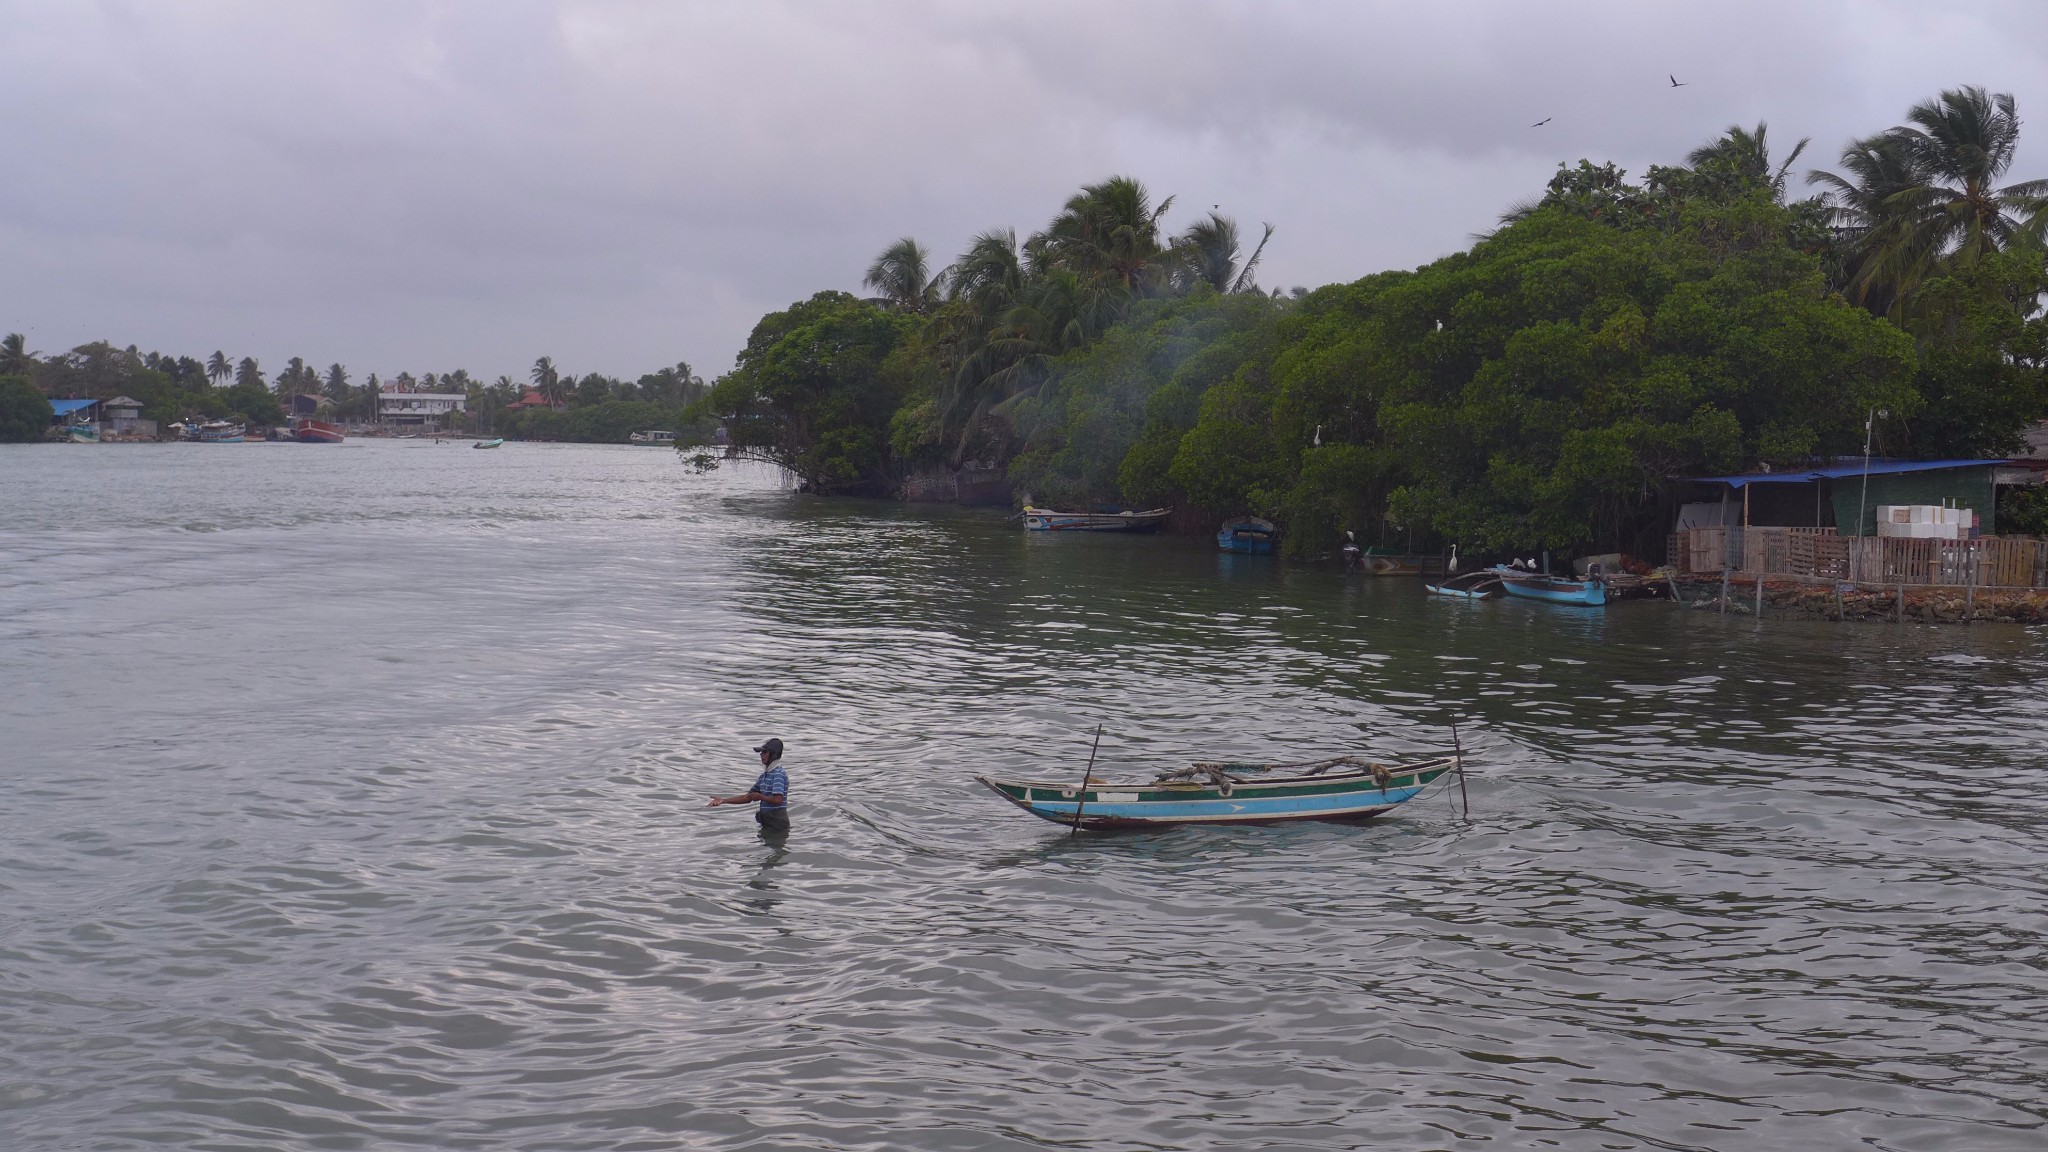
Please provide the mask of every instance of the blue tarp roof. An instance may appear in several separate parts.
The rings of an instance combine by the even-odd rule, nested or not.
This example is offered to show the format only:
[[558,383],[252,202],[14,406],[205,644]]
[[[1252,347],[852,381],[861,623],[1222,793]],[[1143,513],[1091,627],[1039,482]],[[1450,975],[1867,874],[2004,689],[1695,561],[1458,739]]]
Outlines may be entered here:
[[68,415],[97,404],[98,401],[90,399],[65,399],[63,400],[51,400],[50,403],[55,415],[60,416]]
[[[1809,483],[1824,479],[1858,478],[1865,474],[1865,465],[1859,461],[1851,465],[1838,465],[1820,468],[1793,469],[1777,472],[1718,477],[1695,477],[1691,480],[1701,483],[1726,484],[1737,489],[1753,483]],[[2009,462],[2002,459],[1963,459],[1934,461],[1909,461],[1871,460],[1868,465],[1868,475],[1878,475],[1966,468],[2001,466]]]

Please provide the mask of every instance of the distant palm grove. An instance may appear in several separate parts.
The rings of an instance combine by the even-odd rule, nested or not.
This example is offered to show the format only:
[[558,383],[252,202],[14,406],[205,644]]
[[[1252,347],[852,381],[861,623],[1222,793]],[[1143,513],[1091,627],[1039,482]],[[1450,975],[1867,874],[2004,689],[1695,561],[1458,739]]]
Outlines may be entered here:
[[[628,381],[593,373],[579,376],[559,371],[550,357],[540,357],[523,382],[502,374],[487,384],[462,370],[414,375],[405,371],[384,380],[372,372],[358,384],[339,362],[321,370],[295,356],[272,378],[252,356],[235,359],[218,350],[202,360],[94,342],[48,357],[31,351],[20,333],[0,337],[0,382],[12,383],[19,391],[5,394],[108,399],[123,395],[142,402],[142,416],[161,425],[188,418],[229,419],[272,428],[286,423],[285,405],[293,395],[318,398],[321,418],[372,423],[379,417],[379,397],[389,391],[461,394],[467,411],[446,430],[552,440],[623,443],[637,429],[689,429],[687,409],[707,392],[705,383],[683,361]],[[47,410],[39,421],[22,421],[13,439],[41,438],[49,420]]]
[[1816,195],[1794,199],[1787,186],[1806,140],[1775,160],[1763,125],[1736,129],[1634,182],[1612,164],[1562,166],[1539,198],[1515,208],[1471,248],[1423,266],[1305,292],[1262,292],[1254,278],[1272,227],[1248,245],[1232,220],[1212,212],[1176,236],[1161,226],[1170,204],[1124,176],[1080,189],[1041,232],[987,231],[943,268],[912,238],[892,243],[866,272],[869,299],[829,290],[760,320],[737,363],[694,409],[725,424],[729,455],[778,463],[819,493],[890,495],[916,476],[976,465],[999,469],[1042,504],[1174,505],[1192,526],[1248,511],[1281,520],[1293,552],[1325,552],[1344,529],[1397,529],[1481,549],[1597,546],[1656,552],[1672,478],[1861,453],[1870,415],[1878,454],[1939,459],[2010,452],[2048,399],[2048,324],[2041,316],[2048,181],[2006,182],[2020,128],[2012,97],[1966,86],[1910,108],[1903,123],[1847,145],[1834,170],[1807,174]]

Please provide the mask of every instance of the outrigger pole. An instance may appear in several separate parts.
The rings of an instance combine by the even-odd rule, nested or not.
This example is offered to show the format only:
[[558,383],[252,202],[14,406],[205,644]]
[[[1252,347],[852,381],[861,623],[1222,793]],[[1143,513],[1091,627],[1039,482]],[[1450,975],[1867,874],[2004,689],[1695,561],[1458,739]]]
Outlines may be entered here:
[[1099,723],[1095,733],[1087,768],[1086,767],[1080,787],[1076,794],[1077,805],[1070,835],[1077,835],[1081,827],[1082,812],[1085,804],[1085,792],[1092,773],[1092,766],[1099,744],[1102,727]]

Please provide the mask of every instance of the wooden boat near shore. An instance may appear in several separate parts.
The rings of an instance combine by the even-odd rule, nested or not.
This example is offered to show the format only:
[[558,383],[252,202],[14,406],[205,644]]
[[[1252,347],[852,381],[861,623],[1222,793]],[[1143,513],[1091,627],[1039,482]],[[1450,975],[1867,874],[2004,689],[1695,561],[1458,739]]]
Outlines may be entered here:
[[976,780],[1019,808],[1049,822],[1089,830],[1131,829],[1196,824],[1260,824],[1307,820],[1342,821],[1372,819],[1412,799],[1432,783],[1463,768],[1460,752],[1397,764],[1383,764],[1355,755],[1284,764],[1204,763],[1164,772],[1150,781],[1111,783],[1089,778],[1088,783],[1005,779],[976,775]]
[[1418,576],[1424,573],[1424,557],[1379,547],[1368,547],[1361,552],[1357,562],[1361,571],[1368,575],[1381,576]]
[[346,435],[340,425],[310,418],[301,418],[294,423],[292,430],[292,439],[304,443],[343,443]]
[[1605,580],[1596,572],[1583,579],[1554,576],[1502,566],[1487,570],[1497,575],[1509,596],[1555,603],[1589,606],[1604,606],[1608,600]]
[[1258,517],[1244,516],[1227,521],[1219,528],[1216,539],[1220,550],[1240,554],[1267,555],[1274,551],[1278,530],[1272,522]]
[[1148,532],[1158,529],[1171,515],[1171,509],[1154,509],[1145,511],[1095,512],[1069,512],[1026,506],[1023,516],[1025,529],[1035,531]]
[[473,449],[494,449],[502,446],[505,442],[502,438],[492,438],[492,439],[477,441],[471,445]]
[[1426,591],[1434,595],[1475,600],[1495,598],[1504,594],[1504,584],[1499,575],[1491,570],[1482,570],[1448,577],[1434,584],[1425,584]]

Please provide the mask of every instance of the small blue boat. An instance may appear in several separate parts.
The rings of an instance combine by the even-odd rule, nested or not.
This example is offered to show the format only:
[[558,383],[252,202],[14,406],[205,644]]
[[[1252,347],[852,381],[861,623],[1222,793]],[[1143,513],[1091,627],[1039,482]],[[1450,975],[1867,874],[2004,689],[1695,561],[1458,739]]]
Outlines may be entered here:
[[1258,517],[1244,516],[1227,521],[1220,527],[1216,538],[1219,549],[1226,552],[1259,555],[1271,554],[1274,550],[1277,537],[1277,528],[1272,522]]
[[472,449],[492,449],[501,447],[505,441],[501,438],[491,438],[493,439],[479,441],[472,444]]
[[1507,594],[1512,597],[1556,603],[1589,606],[1604,606],[1607,601],[1607,585],[1598,572],[1590,573],[1586,579],[1562,578],[1503,566],[1488,569],[1499,578]]
[[1446,774],[1463,770],[1461,754],[1455,753],[1389,766],[1351,755],[1290,764],[1203,763],[1163,773],[1148,782],[1109,783],[1089,777],[1085,786],[1076,782],[1006,780],[977,775],[976,780],[1031,815],[1067,827],[1094,830],[1144,828],[1193,824],[1260,824],[1306,820],[1339,821],[1372,819],[1410,800]]

